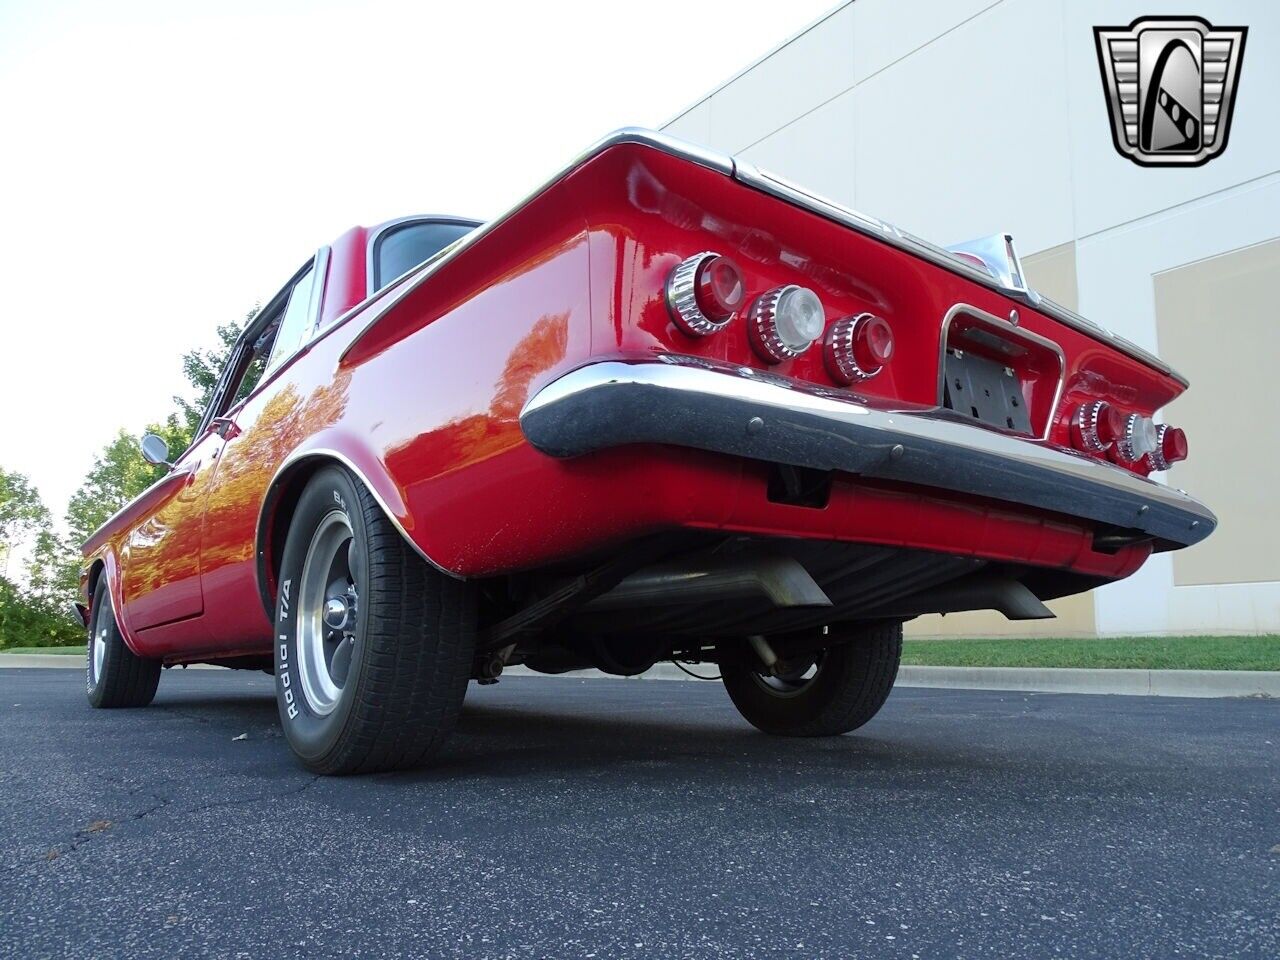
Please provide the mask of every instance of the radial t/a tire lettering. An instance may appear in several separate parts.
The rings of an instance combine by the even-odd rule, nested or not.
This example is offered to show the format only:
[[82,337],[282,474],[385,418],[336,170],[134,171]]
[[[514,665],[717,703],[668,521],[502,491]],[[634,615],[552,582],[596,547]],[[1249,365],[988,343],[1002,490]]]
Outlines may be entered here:
[[410,546],[366,489],[345,469],[335,466],[319,470],[303,491],[292,518],[283,553],[277,588],[274,646],[277,701],[286,738],[303,765],[319,774],[346,774],[408,768],[421,765],[441,746],[456,722],[472,670],[475,642],[477,596],[473,584],[451,578],[430,567]]

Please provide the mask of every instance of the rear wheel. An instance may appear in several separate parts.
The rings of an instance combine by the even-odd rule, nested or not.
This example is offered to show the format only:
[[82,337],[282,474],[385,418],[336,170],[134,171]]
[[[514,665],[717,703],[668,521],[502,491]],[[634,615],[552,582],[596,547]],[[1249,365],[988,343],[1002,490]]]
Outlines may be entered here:
[[847,640],[802,658],[779,662],[772,672],[762,666],[727,661],[722,664],[722,677],[728,694],[743,717],[760,730],[775,735],[818,737],[839,735],[862,726],[874,716],[884,704],[895,681],[901,654],[902,624],[890,623],[856,627]]
[[316,474],[302,493],[290,525],[282,559],[276,611],[275,662],[278,706],[288,742],[305,767],[322,774],[369,772],[418,766],[439,748],[456,723],[471,672],[476,630],[476,595],[472,585],[438,573],[414,552],[368,492],[342,468],[328,467]]
[[86,684],[88,700],[92,706],[99,708],[140,707],[150,704],[155,695],[162,666],[160,661],[138,657],[125,644],[113,611],[107,585],[107,578],[104,572],[99,578],[94,594],[87,643]]

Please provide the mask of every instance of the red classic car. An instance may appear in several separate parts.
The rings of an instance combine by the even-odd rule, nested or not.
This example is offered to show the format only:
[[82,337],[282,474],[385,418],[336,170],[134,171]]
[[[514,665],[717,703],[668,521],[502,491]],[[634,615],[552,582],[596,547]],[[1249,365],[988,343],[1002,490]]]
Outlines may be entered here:
[[[1154,356],[1030,291],[1007,235],[945,250],[799,189],[748,164],[650,132],[628,128],[601,141],[524,202],[490,223],[427,215],[349,231],[313,256],[256,317],[235,347],[193,445],[174,459],[168,474],[104,525],[84,546],[89,700],[98,707],[146,705],[165,665],[204,662],[273,671],[286,738],[306,767],[330,774],[418,765],[439,745],[458,715],[468,680],[492,681],[511,663],[550,674],[587,667],[634,675],[663,660],[714,665],[743,717],[767,733],[808,736],[846,733],[874,716],[896,679],[903,621],[928,612],[994,609],[1013,619],[1051,616],[1043,602],[1132,575],[1152,552],[1190,546],[1213,531],[1214,514],[1182,492],[1147,478],[1187,455],[1185,434],[1153,417],[1188,384]],[[169,460],[162,440],[146,437],[142,449],[152,463]]]

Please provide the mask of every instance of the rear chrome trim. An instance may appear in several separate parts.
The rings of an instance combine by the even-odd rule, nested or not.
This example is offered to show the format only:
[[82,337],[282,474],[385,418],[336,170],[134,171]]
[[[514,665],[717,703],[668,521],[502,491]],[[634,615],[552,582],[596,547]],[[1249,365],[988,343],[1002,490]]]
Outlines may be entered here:
[[1053,341],[1016,326],[988,312],[964,303],[957,303],[948,310],[942,321],[939,358],[937,403],[939,407],[944,405],[946,366],[946,356],[951,324],[957,315],[966,314],[984,321],[1000,330],[1001,335],[1016,340],[1020,339],[1040,346],[1052,351],[1058,357],[1059,369],[1058,380],[1045,426],[1037,438],[1047,440],[1054,424],[1065,385],[1066,367],[1066,358],[1061,346]]
[[1037,300],[1038,296],[1027,284],[1025,271],[1011,235],[1007,233],[1000,233],[950,245],[945,248],[949,253],[975,257],[983,263],[990,274],[1005,288],[1018,291]]
[[521,412],[521,427],[530,444],[548,455],[565,458],[628,444],[654,442],[925,486],[1048,511],[1142,533],[1182,547],[1200,541],[1216,527],[1215,514],[1186,494],[1105,462],[954,419],[952,413],[927,407],[912,411],[882,407],[850,393],[805,385],[776,376],[711,361],[666,355],[655,361],[601,361],[576,369],[541,389]]

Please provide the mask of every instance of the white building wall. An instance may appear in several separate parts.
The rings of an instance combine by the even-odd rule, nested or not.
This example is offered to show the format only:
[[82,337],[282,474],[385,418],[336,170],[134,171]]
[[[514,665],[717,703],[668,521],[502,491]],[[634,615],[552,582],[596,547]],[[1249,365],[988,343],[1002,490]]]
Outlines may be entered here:
[[[1080,312],[1146,347],[1159,351],[1153,289],[1155,274],[1280,236],[1280,4],[1266,0],[1199,0],[1191,12],[1216,24],[1249,26],[1228,149],[1205,166],[1187,169],[1144,169],[1119,156],[1112,145],[1092,27],[1127,23],[1141,16],[1189,12],[1130,0],[857,0],[844,4],[675,118],[666,131],[738,155],[838,201],[944,244],[1005,230],[1014,233],[1024,257],[1063,244],[1074,244]],[[1155,556],[1135,578],[1096,591],[1096,628],[1101,633],[1249,632],[1280,630],[1280,582],[1175,586],[1170,556]],[[1267,411],[1232,411],[1223,421],[1243,419],[1242,436],[1277,435]],[[1185,402],[1230,404],[1230,396],[1197,395],[1195,383]],[[1280,516],[1256,518],[1274,526],[1280,544]],[[1223,469],[1249,469],[1248,454]]]

